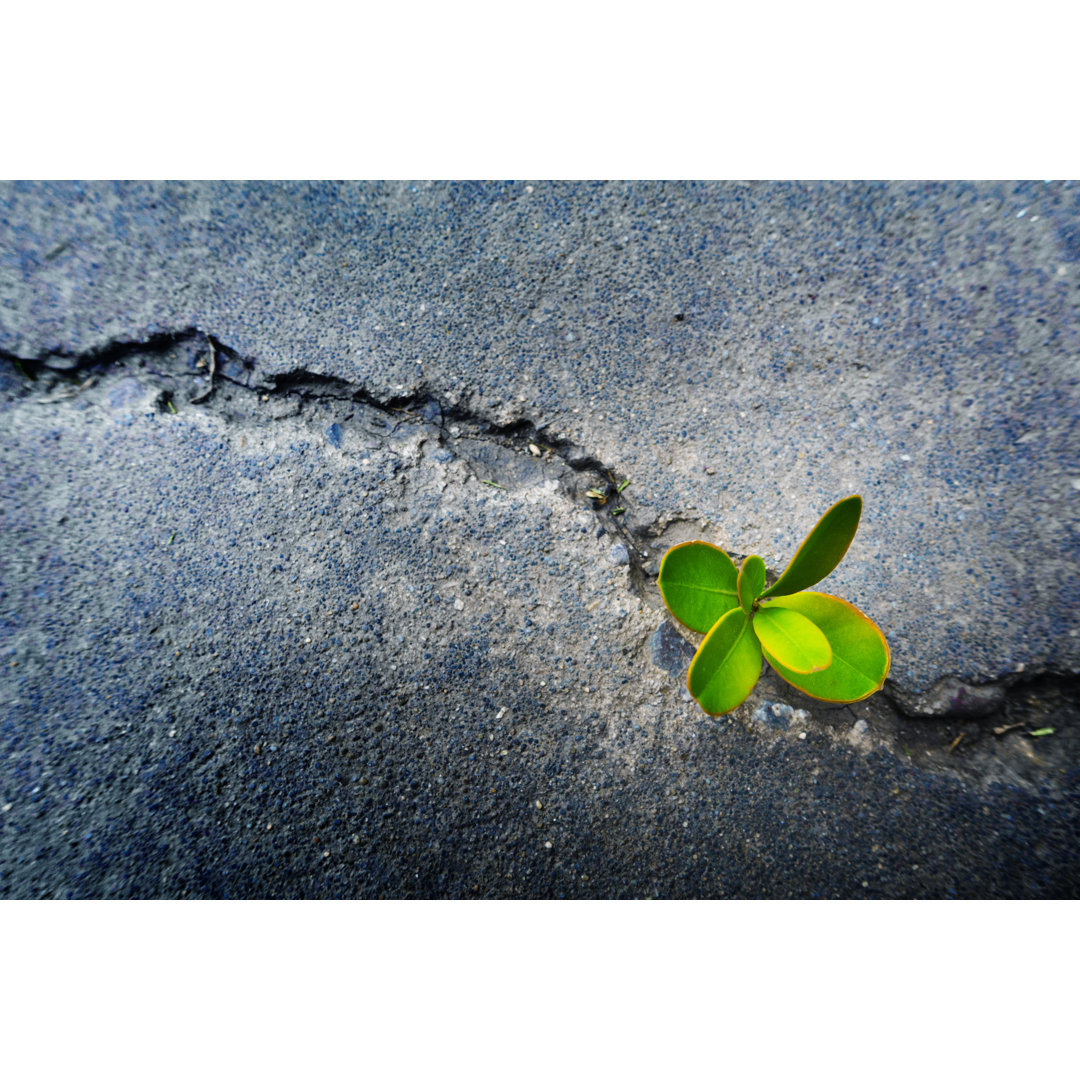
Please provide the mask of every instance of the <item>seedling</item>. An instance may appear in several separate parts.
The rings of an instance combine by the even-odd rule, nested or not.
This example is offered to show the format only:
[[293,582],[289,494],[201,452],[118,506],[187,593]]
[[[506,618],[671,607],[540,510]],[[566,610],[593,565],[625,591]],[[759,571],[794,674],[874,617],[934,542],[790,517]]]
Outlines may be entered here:
[[856,494],[833,504],[810,532],[779,579],[767,589],[764,560],[751,554],[738,569],[727,553],[712,544],[696,541],[672,546],[662,560],[658,583],[666,607],[679,622],[705,636],[689,666],[688,690],[709,715],[731,712],[747,698],[760,676],[763,657],[783,679],[811,697],[830,702],[855,702],[866,698],[881,688],[890,668],[890,650],[883,634],[872,621],[847,602],[835,596],[808,590],[838,566],[855,536],[862,508],[862,498]]

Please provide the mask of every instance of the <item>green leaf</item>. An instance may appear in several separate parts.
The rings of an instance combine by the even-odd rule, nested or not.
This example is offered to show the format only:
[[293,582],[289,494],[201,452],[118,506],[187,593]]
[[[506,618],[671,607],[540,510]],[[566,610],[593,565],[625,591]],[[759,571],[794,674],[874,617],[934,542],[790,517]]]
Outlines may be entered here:
[[884,636],[874,623],[846,601],[824,593],[803,592],[760,602],[759,612],[780,608],[794,611],[806,617],[823,632],[832,650],[832,662],[825,670],[811,673],[799,673],[784,665],[766,649],[765,658],[781,677],[807,694],[820,700],[848,702],[862,700],[881,688],[890,668],[890,651]]
[[824,633],[807,617],[790,608],[762,605],[753,618],[753,628],[766,655],[777,660],[791,671],[802,674],[820,671],[828,667],[832,660],[832,650]]
[[1053,735],[1056,730],[1052,727],[1045,727],[1029,732],[1031,737],[1043,737]]
[[704,710],[712,716],[732,711],[747,698],[760,676],[762,655],[759,643],[751,629],[750,618],[737,606],[721,618],[706,636],[691,662],[688,673],[688,689]]
[[732,560],[725,552],[711,544],[696,541],[677,545],[668,550],[661,563],[658,585],[666,606],[675,618],[691,629],[706,634],[721,617],[739,605],[737,594],[737,571]]
[[762,593],[765,583],[766,569],[764,561],[758,556],[754,555],[746,557],[737,577],[737,589],[738,599],[742,608],[748,615],[751,611],[753,603]]
[[850,546],[858,527],[862,506],[861,495],[852,495],[837,502],[824,514],[804,541],[779,579],[763,595],[767,597],[787,595],[802,591],[822,580],[839,564]]

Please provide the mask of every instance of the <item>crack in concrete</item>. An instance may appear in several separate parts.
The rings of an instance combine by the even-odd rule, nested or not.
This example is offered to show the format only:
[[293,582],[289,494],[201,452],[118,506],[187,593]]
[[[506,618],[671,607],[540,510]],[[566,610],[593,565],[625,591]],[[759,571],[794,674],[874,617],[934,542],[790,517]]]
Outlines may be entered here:
[[[437,426],[441,440],[450,446],[463,436],[451,433],[456,425],[468,427],[468,438],[492,441],[514,451],[529,453],[530,445],[549,453],[584,481],[580,484],[559,483],[565,495],[591,509],[603,531],[619,536],[627,550],[632,588],[644,600],[648,587],[648,575],[642,569],[645,558],[639,537],[652,535],[648,528],[632,528],[633,500],[617,490],[616,472],[579,444],[549,431],[550,421],[538,424],[525,416],[501,423],[459,401],[450,402],[422,383],[406,393],[379,398],[359,384],[301,367],[260,378],[256,361],[242,356],[212,334],[193,326],[176,331],[154,334],[140,340],[123,338],[81,354],[55,352],[37,357],[21,357],[0,348],[0,356],[33,382],[44,376],[72,379],[81,374],[99,374],[132,358],[155,354],[164,359],[177,347],[192,346],[214,350],[228,363],[219,365],[215,377],[239,389],[268,397],[283,395],[297,397],[301,404],[309,400],[330,400],[366,406],[397,420],[392,431],[404,422]],[[165,371],[147,367],[143,369],[158,379],[197,378],[202,372],[181,370]],[[195,394],[187,403],[215,410],[211,394]],[[589,498],[585,492],[602,490],[604,498]]]
[[[550,430],[551,420],[539,424],[524,415],[500,422],[460,400],[449,401],[423,382],[404,393],[381,397],[343,378],[300,368],[260,377],[256,360],[244,357],[211,333],[193,326],[138,338],[121,338],[82,353],[55,352],[25,358],[0,348],[0,357],[30,382],[86,379],[70,395],[36,400],[49,403],[71,399],[93,380],[136,359],[141,369],[159,381],[198,380],[210,373],[175,363],[176,350],[216,351],[218,363],[208,386],[197,386],[185,404],[218,414],[227,423],[230,417],[215,393],[215,382],[261,397],[296,397],[299,411],[309,401],[333,401],[364,406],[394,422],[389,431],[371,436],[384,437],[405,424],[432,427],[443,445],[460,449],[466,442],[493,443],[515,454],[540,455],[565,468],[557,480],[562,496],[593,512],[598,529],[618,537],[627,551],[629,589],[658,614],[665,612],[655,586],[660,561],[647,547],[665,548],[672,529],[680,525],[697,526],[698,516],[678,512],[635,526],[633,500],[620,488],[616,471],[579,444]],[[1080,676],[1047,668],[1010,674],[979,684],[967,683],[948,673],[923,692],[908,692],[887,679],[882,693],[897,721],[920,719],[920,726],[1016,714],[1024,700],[1039,695],[1042,685],[1071,696],[1080,686]],[[160,391],[158,408],[175,412],[170,390]],[[147,356],[174,362],[169,370],[146,364]],[[476,461],[461,453],[477,480]],[[738,564],[746,555],[727,552]],[[769,568],[768,581],[773,582],[779,573]],[[640,653],[646,658],[649,646],[643,643]],[[603,492],[599,498],[588,495],[592,491]]]

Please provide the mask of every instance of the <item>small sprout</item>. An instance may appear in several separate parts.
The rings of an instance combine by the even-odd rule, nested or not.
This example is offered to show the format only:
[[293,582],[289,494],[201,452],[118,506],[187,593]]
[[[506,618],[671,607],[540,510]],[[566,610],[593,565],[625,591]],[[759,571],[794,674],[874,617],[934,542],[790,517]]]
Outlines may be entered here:
[[778,580],[767,589],[765,565],[759,556],[748,556],[739,570],[726,552],[706,542],[688,542],[671,547],[662,560],[658,583],[663,600],[671,614],[690,629],[706,635],[689,666],[688,689],[704,710],[713,715],[730,712],[745,700],[760,677],[763,657],[785,681],[812,697],[831,702],[859,702],[882,687],[892,660],[886,639],[874,623],[846,601],[829,594],[807,591],[836,568],[854,538],[863,506],[859,495],[840,500],[820,519]]
[[629,485],[631,481],[627,478],[622,481],[617,487],[616,492],[621,494],[624,489]]
[[167,406],[171,413],[176,414],[177,410],[171,399],[172,398],[167,398],[166,401]]
[[501,490],[508,490],[501,485],[489,480],[481,480],[482,484]]
[[1029,733],[1031,737],[1042,737],[1051,735],[1055,733],[1055,729],[1052,727],[1046,727],[1034,730]]
[[616,508],[611,511],[612,516],[619,516],[625,512],[625,507],[620,506]]
[[766,569],[764,561],[758,556],[749,556],[744,562],[737,578],[737,594],[742,608],[748,614],[752,613],[754,603],[761,595],[765,587],[766,575]]
[[176,533],[175,532],[170,535],[168,542],[168,545],[172,545],[175,538]]

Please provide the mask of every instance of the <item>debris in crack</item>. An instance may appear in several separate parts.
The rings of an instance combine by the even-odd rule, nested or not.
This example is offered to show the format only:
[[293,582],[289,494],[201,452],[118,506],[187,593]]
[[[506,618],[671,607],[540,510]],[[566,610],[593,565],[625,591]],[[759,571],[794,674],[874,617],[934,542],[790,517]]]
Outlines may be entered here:
[[[208,400],[213,393],[214,389],[214,380],[216,372],[216,350],[213,339],[207,338],[209,360],[208,365],[208,384],[205,390],[190,399],[192,404],[200,404]],[[197,362],[197,366],[201,366],[202,361]]]

